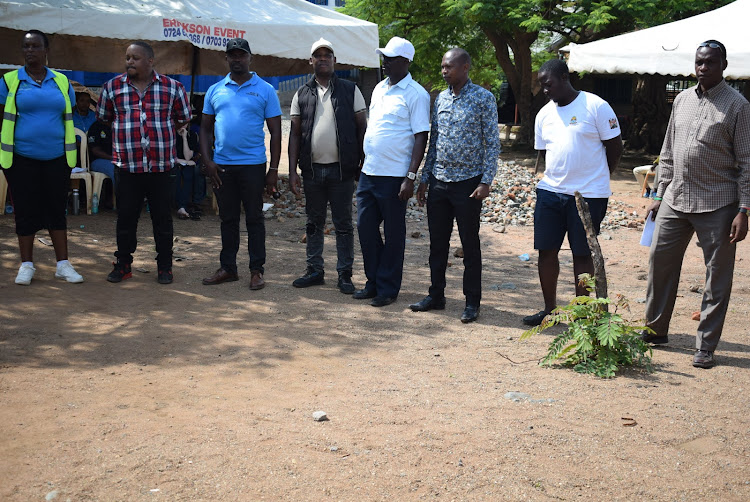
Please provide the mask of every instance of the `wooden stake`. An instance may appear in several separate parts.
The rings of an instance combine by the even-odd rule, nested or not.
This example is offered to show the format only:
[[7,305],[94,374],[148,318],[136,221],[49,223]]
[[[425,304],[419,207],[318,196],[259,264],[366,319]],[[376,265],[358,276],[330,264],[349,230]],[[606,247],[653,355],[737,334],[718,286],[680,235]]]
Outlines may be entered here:
[[601,250],[593,225],[588,205],[580,193],[576,190],[575,194],[577,210],[582,221],[586,233],[588,245],[591,251],[594,266],[595,286],[595,293],[597,298],[604,298],[608,297],[606,273],[603,256]]

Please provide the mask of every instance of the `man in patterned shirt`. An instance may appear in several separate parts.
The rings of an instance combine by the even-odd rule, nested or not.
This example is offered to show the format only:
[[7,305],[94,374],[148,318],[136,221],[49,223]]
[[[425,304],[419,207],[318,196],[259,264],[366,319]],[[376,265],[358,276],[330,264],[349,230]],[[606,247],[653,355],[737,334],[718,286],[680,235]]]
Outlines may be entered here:
[[157,254],[158,280],[160,284],[172,283],[172,255],[173,227],[170,204],[172,191],[169,171],[175,166],[176,150],[176,131],[190,120],[190,110],[185,88],[178,82],[153,70],[154,51],[146,42],[136,41],[127,48],[125,57],[127,71],[104,84],[97,108],[99,120],[112,124],[112,161],[117,167],[116,195],[118,210],[116,229],[117,247],[114,269],[106,279],[111,282],[120,282],[131,277],[132,254],[137,247],[137,225],[145,196],[149,205]]
[[[431,274],[429,293],[423,300],[409,306],[414,311],[441,310],[445,308],[446,271],[449,251],[449,243],[455,217],[464,253],[463,291],[466,299],[465,309],[461,317],[463,323],[473,322],[478,318],[481,296],[481,278],[482,266],[479,231],[482,200],[489,195],[490,187],[497,170],[497,163],[500,150],[496,102],[492,93],[470,81],[469,74],[472,59],[464,49],[455,48],[448,51],[441,60],[442,76],[450,87],[439,94],[433,106],[429,147],[416,197],[420,206],[427,202],[430,249],[429,262]],[[425,197],[429,188],[429,198]]]
[[656,223],[650,255],[646,310],[646,325],[654,331],[641,335],[645,341],[656,344],[668,343],[668,330],[675,303],[683,257],[692,236],[696,233],[703,252],[707,271],[697,335],[693,366],[707,369],[714,365],[713,353],[720,339],[731,293],[736,243],[745,239],[748,228],[747,214],[750,204],[750,103],[723,80],[723,72],[727,67],[726,49],[720,42],[709,40],[700,44],[696,52],[695,69],[698,84],[680,93],[675,100],[660,157],[659,171],[660,177],[656,196],[648,211]]

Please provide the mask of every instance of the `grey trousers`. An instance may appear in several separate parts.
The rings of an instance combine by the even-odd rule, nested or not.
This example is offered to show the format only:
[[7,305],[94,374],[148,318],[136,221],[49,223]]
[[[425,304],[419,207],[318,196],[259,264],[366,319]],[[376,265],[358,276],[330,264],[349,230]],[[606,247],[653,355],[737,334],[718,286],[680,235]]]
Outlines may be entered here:
[[733,204],[708,213],[685,213],[674,210],[663,201],[658,212],[650,254],[646,310],[646,325],[654,330],[657,335],[667,335],[676,299],[681,268],[685,251],[695,231],[702,249],[707,270],[695,347],[700,350],[715,351],[721,336],[730,298],[733,278],[736,244],[731,244],[729,235],[732,222],[737,213],[737,206]]

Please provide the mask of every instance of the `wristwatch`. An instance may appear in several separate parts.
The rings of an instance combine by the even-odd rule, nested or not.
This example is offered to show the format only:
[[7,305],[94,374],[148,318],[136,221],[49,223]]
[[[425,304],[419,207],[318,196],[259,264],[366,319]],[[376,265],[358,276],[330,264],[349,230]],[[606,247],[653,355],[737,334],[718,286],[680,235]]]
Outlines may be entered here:
[[747,216],[748,212],[748,208],[744,207],[740,207],[738,210],[738,213],[746,214]]
[[410,180],[414,181],[416,178],[416,173],[414,172],[409,172],[411,171],[407,172],[406,177]]

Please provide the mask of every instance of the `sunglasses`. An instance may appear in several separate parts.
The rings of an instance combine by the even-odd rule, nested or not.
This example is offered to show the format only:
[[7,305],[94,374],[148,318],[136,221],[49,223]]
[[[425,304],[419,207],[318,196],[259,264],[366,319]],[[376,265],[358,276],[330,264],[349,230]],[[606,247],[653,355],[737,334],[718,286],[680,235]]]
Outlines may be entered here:
[[725,48],[721,44],[714,42],[704,42],[698,45],[699,48],[704,47],[721,50],[722,54],[726,55]]

